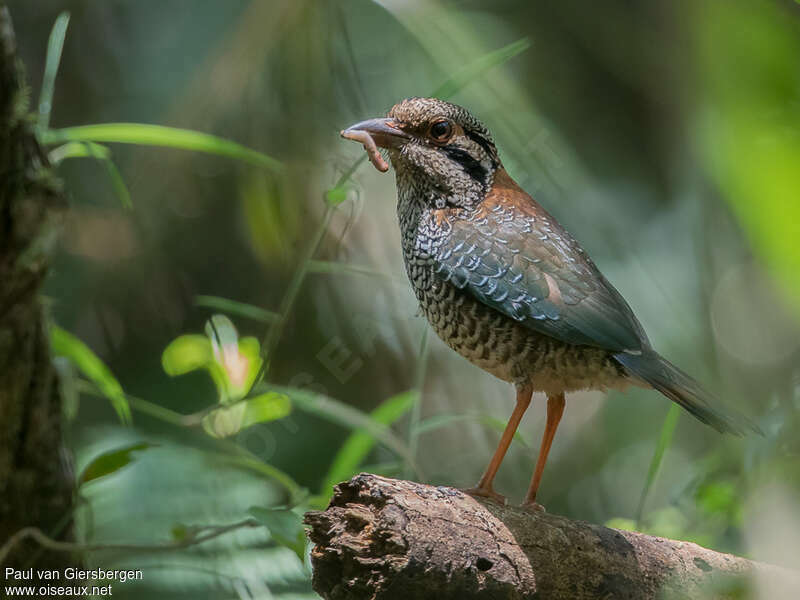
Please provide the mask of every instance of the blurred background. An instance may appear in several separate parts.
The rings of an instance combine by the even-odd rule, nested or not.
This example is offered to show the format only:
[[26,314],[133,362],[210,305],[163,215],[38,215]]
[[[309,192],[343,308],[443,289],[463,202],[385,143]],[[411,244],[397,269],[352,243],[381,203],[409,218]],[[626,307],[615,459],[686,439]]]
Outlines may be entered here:
[[[658,350],[760,424],[766,436],[735,439],[706,428],[653,391],[572,395],[544,476],[540,500],[551,513],[663,535],[795,568],[800,567],[799,357],[800,347],[800,4],[787,0],[585,2],[353,0],[160,1],[11,0],[10,7],[36,110],[52,27],[62,10],[71,13],[52,104],[50,147],[72,204],[46,290],[53,321],[101,358],[127,395],[133,424],[122,424],[107,399],[109,376],[87,376],[72,346],[59,361],[67,400],[68,442],[83,482],[75,518],[79,540],[154,545],[246,518],[251,507],[283,507],[295,515],[326,504],[331,484],[361,470],[462,487],[473,485],[485,467],[513,406],[513,390],[455,355],[428,330],[405,278],[395,215],[395,182],[363,162],[348,176],[364,150],[338,137],[340,128],[382,114],[403,97],[437,93],[467,107],[490,127],[510,174],[571,231],[632,306]],[[101,568],[141,568],[144,579],[113,586],[119,598],[312,598],[309,568],[292,522],[285,533],[266,516],[267,529],[245,528],[178,552],[94,551],[86,561]],[[270,156],[283,165],[104,139],[111,156],[71,160],[64,127],[113,122],[156,124],[214,134]],[[528,486],[544,421],[544,398],[537,394],[498,476],[496,488],[517,503]],[[252,403],[241,399],[262,365],[273,391]],[[101,477],[85,476],[103,454],[116,465]],[[753,597],[778,598],[768,582],[754,582]]]

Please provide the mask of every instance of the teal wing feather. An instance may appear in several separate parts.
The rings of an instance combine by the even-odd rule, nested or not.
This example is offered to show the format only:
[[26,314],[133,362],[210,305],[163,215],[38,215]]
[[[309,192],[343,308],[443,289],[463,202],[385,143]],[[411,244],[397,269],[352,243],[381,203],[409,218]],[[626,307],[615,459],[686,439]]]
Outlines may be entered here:
[[480,301],[531,329],[570,344],[594,346],[616,352],[638,353],[649,346],[645,333],[622,296],[609,284],[575,240],[549,215],[523,192],[518,190],[516,199],[495,193],[489,196],[478,209],[450,214],[444,226],[449,228],[445,243],[433,256],[438,276],[470,294]]

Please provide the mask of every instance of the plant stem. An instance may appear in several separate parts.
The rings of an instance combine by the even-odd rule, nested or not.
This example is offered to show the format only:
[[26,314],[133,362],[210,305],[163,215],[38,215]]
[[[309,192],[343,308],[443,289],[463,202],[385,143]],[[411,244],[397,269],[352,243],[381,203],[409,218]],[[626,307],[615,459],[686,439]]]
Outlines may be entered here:
[[294,272],[280,305],[278,319],[268,329],[263,339],[261,353],[264,360],[260,376],[256,378],[255,382],[265,375],[268,370],[269,360],[285,328],[288,318],[303,282],[309,270],[310,263],[318,250],[331,219],[334,207],[327,203],[325,211],[299,266]]
[[[427,366],[429,345],[428,342],[429,329],[426,323],[423,329],[420,345],[419,355],[416,363],[413,383],[416,394],[411,410],[409,421],[408,436],[408,445],[411,456],[416,460],[419,437],[417,431],[421,416],[422,394]],[[406,465],[405,470],[410,470],[410,465]]]

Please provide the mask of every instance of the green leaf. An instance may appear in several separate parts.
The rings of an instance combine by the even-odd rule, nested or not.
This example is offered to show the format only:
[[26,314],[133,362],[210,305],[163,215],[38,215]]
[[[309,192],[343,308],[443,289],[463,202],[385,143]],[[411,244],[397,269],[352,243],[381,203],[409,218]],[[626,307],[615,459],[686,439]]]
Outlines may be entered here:
[[731,513],[737,506],[737,501],[740,496],[734,484],[729,481],[711,481],[701,486],[696,493],[697,505],[705,512],[711,515]]
[[194,300],[195,306],[217,310],[230,314],[247,318],[263,323],[271,323],[276,321],[280,318],[277,313],[265,310],[257,306],[221,297],[205,295],[197,295]]
[[190,533],[190,529],[185,524],[181,523],[175,523],[170,531],[171,538],[176,541],[182,541],[186,539]]
[[[350,477],[355,474],[359,466],[371,451],[375,444],[375,437],[363,428],[360,428],[351,434],[339,450],[333,460],[326,476],[320,495],[329,496],[335,484]],[[406,414],[413,405],[418,395],[416,391],[410,390],[389,398],[372,411],[369,416],[373,422],[386,426],[390,425]]]
[[219,438],[234,435],[242,430],[255,424],[273,421],[287,416],[291,410],[291,403],[287,395],[274,392],[268,392],[249,399],[238,402],[229,406],[224,406],[210,413],[203,418],[202,424],[204,429],[209,435]]
[[640,497],[636,515],[636,523],[638,528],[641,525],[643,512],[645,503],[650,490],[655,481],[661,465],[664,454],[671,443],[676,426],[680,416],[680,407],[676,404],[672,403],[666,415],[656,447],[649,466],[645,484]]
[[247,512],[268,529],[274,541],[281,545],[291,549],[296,553],[301,562],[304,560],[305,548],[305,536],[302,521],[302,516],[291,510],[283,509],[268,509],[260,507],[251,507]]
[[[750,242],[754,253],[778,283],[795,315],[800,315],[800,210],[796,192],[800,187],[800,138],[796,130],[800,119],[797,58],[800,54],[800,38],[796,21],[788,18],[781,3],[757,2],[697,3],[698,9],[691,19],[695,55],[692,59],[697,68],[700,99],[696,121],[691,127],[698,139],[698,158],[704,162],[701,168],[717,185]],[[744,28],[747,36],[737,36]]]
[[105,167],[105,168],[115,193],[120,202],[124,208],[129,209],[133,207],[130,193],[124,180],[115,163],[111,159],[100,160]]
[[392,451],[409,463],[416,474],[419,475],[419,468],[406,443],[386,426],[373,420],[369,415],[360,410],[329,397],[308,390],[261,384],[257,388],[277,391],[288,395],[292,402],[294,407],[346,427],[354,429],[362,429]]
[[79,478],[79,485],[106,476],[115,472],[127,465],[134,459],[133,452],[142,451],[155,446],[156,445],[148,442],[139,442],[118,449],[103,453],[93,459],[86,467]]
[[502,64],[529,48],[530,44],[529,38],[522,38],[508,45],[488,53],[465,66],[432,92],[431,96],[443,99],[451,98],[469,83],[478,78],[494,67]]
[[130,193],[117,167],[111,159],[111,150],[102,145],[90,142],[69,142],[50,150],[48,157],[53,164],[58,164],[68,158],[93,158],[101,162],[105,167],[115,192],[123,207],[130,209],[132,205]]
[[54,23],[49,38],[38,109],[39,115],[38,126],[41,130],[45,130],[49,127],[49,123],[56,78],[61,59],[62,52],[70,15],[66,11],[60,13]]
[[291,410],[291,402],[288,396],[284,394],[273,392],[268,392],[242,401],[246,408],[244,416],[242,428],[248,427],[255,424],[268,422],[280,419],[290,414]]
[[51,348],[55,355],[65,357],[72,361],[78,369],[98,387],[105,397],[109,399],[123,424],[130,424],[132,419],[129,404],[121,386],[108,367],[79,339],[70,333],[56,325],[52,325],[50,329]]
[[177,148],[228,157],[276,172],[284,169],[281,162],[267,155],[226,139],[200,132],[157,125],[136,123],[108,123],[49,130],[42,133],[42,142],[46,144],[62,143],[71,141],[90,142],[123,143]]
[[207,337],[199,334],[182,335],[172,341],[162,353],[162,365],[165,372],[171,376],[181,375],[207,366],[213,359],[211,344]]
[[340,186],[329,189],[325,194],[325,198],[327,203],[332,206],[337,206],[343,202],[347,199],[347,190],[343,187]]
[[107,159],[111,157],[111,152],[108,147],[90,142],[69,142],[52,149],[47,156],[52,164],[58,164],[64,160],[70,158],[83,158],[90,157],[100,159]]

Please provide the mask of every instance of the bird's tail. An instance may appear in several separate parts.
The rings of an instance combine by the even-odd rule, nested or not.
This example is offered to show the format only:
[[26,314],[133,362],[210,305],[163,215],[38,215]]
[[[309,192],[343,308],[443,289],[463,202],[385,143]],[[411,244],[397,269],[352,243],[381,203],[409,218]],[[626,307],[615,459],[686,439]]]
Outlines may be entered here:
[[633,376],[644,381],[682,407],[699,420],[720,432],[728,432],[740,436],[750,432],[763,433],[756,424],[740,413],[717,406],[719,402],[691,377],[653,351],[645,350],[641,355],[635,355],[624,353],[615,354],[615,358]]

